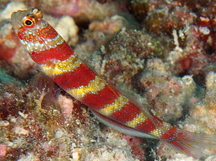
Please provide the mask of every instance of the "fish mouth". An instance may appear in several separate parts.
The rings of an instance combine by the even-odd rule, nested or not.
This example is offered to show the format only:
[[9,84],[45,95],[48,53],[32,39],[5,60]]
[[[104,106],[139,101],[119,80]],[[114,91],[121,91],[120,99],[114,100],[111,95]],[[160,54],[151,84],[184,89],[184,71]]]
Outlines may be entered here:
[[13,28],[14,26],[14,28],[16,32],[21,25],[22,27],[22,21],[23,17],[25,17],[29,12],[29,10],[19,10],[17,11],[12,13],[11,16],[11,21]]

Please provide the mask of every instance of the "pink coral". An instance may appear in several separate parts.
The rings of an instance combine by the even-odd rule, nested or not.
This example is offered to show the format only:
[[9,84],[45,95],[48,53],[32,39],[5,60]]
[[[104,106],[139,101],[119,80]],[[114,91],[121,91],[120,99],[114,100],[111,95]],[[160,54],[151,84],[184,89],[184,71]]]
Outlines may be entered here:
[[62,108],[62,113],[67,117],[71,116],[71,115],[73,111],[74,103],[73,105],[73,100],[70,98],[65,97],[67,96],[59,95],[58,98],[58,102],[60,105],[61,110]]
[[123,138],[127,140],[128,145],[131,147],[132,153],[134,156],[135,157],[138,159],[140,160],[138,161],[145,161],[146,159],[144,153],[144,148],[142,146],[143,142],[143,138],[140,138],[132,136],[127,135],[123,135]]
[[60,2],[59,2],[55,0],[51,0],[47,1],[48,0],[40,2],[36,1],[33,1],[29,2],[30,5],[35,7],[35,6],[43,10],[47,13],[55,15],[68,15],[72,16],[75,20],[76,22],[80,23],[80,22],[84,23],[89,22],[95,20],[102,20],[107,17],[116,14],[127,11],[125,6],[126,2],[125,0],[119,1],[112,0],[108,1],[105,3],[101,3],[95,0],[64,0]]
[[12,26],[9,22],[5,22],[4,25],[0,26],[1,30],[0,28],[0,51],[1,49],[0,55],[0,59],[10,60],[13,56],[15,53],[16,49],[19,45],[19,42],[17,38],[16,40],[16,36],[13,30],[12,31]]
[[2,156],[3,157],[6,156],[7,150],[7,146],[4,144],[0,144],[0,160]]
[[161,118],[162,118],[167,121],[173,121],[183,117],[183,113],[185,104],[189,99],[193,97],[193,93],[195,90],[195,83],[194,83],[192,78],[187,76],[180,78],[171,75],[168,66],[162,63],[163,62],[159,59],[153,59],[148,61],[147,65],[147,69],[142,76],[140,80],[143,88],[145,92],[145,95],[148,100],[149,104],[151,105],[151,109],[154,109],[155,114]]

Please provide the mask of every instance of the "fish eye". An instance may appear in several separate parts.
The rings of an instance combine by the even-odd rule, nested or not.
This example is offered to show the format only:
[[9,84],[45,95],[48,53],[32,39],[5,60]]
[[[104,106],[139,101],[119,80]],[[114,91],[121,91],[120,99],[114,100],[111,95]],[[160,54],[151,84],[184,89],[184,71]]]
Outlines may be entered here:
[[30,26],[34,23],[30,20],[27,20],[24,22],[27,26]]
[[30,28],[34,27],[36,22],[34,17],[32,16],[25,16],[23,19],[23,25],[28,28]]

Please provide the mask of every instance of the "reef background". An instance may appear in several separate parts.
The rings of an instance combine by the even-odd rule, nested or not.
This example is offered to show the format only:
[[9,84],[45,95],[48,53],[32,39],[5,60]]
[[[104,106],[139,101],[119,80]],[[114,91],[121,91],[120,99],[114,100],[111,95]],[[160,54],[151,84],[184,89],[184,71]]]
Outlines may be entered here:
[[[13,30],[10,20],[11,13],[18,10],[37,7],[44,12],[44,17],[64,38],[75,51],[79,57],[91,66],[94,70],[111,84],[139,102],[146,108],[161,119],[188,131],[216,134],[216,19],[216,0],[196,0],[192,1],[186,0],[100,0],[43,0],[17,1],[1,0],[0,5],[0,130],[0,161],[47,161],[51,160],[72,161],[169,161],[197,161],[192,158],[168,148],[164,143],[153,140],[139,138],[122,134],[99,123],[85,106],[64,92],[47,77],[40,72],[38,67],[31,59],[21,45]],[[216,160],[215,156],[210,156],[204,161],[212,161]]]

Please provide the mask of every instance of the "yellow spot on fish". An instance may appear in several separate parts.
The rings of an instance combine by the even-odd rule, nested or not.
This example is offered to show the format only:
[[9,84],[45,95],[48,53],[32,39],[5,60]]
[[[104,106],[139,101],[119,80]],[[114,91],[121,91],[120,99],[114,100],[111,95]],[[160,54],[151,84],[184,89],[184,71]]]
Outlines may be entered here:
[[160,127],[150,132],[151,135],[155,136],[160,138],[163,133],[169,129],[170,129],[171,126],[169,124],[164,122],[162,127]]
[[102,110],[101,108],[99,112],[104,115],[108,116],[117,111],[121,110],[124,106],[125,105],[127,104],[129,100],[125,97],[124,96],[120,96],[116,99],[115,100],[112,104],[110,104],[106,105]]
[[67,92],[72,95],[76,98],[79,99],[83,97],[89,93],[96,93],[103,89],[106,85],[106,82],[97,76],[96,76],[94,80],[91,80],[87,86],[81,86],[78,88],[76,88],[68,89]]
[[133,120],[127,122],[126,125],[132,128],[136,128],[138,124],[143,123],[148,117],[142,112],[136,116]]
[[51,76],[53,76],[63,74],[66,72],[70,72],[75,70],[77,68],[82,64],[82,61],[77,58],[77,56],[73,55],[68,58],[68,59],[64,61],[54,60],[50,63],[48,63],[45,65],[41,65],[41,66],[45,73]]

